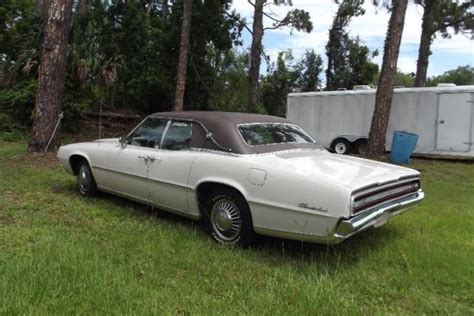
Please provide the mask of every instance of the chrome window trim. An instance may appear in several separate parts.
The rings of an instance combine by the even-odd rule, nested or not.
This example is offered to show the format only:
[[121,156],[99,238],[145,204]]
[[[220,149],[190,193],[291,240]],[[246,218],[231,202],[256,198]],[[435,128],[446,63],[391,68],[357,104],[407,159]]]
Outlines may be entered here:
[[268,122],[254,122],[250,123],[241,123],[236,125],[237,131],[241,139],[246,146],[253,147],[260,147],[276,145],[289,144],[301,144],[299,143],[291,142],[272,143],[256,145],[251,145],[246,142],[242,134],[239,129],[240,126],[261,125],[263,124],[280,125],[285,125],[294,126],[302,130],[313,142],[305,143],[301,143],[302,144],[312,144],[312,143],[323,146],[322,145],[322,144],[314,138],[306,131],[300,126],[290,123]]
[[162,136],[160,140],[160,144],[159,148],[162,149],[163,149],[163,144],[166,137],[168,133],[169,128],[172,123],[172,120],[168,120],[164,130]]
[[[163,145],[168,135],[169,130],[171,126],[174,122],[183,122],[192,124],[196,122],[191,120],[171,119],[170,119],[163,133],[163,136],[160,142],[160,148],[161,150],[170,151],[177,151],[164,148],[163,149]],[[193,135],[192,129],[192,125],[191,126],[191,139]],[[184,149],[187,150],[191,150],[192,147],[188,147],[190,148]],[[183,151],[182,149],[179,151]]]
[[126,137],[129,138],[131,134],[137,130],[148,118],[149,120],[149,117],[146,117],[138,124],[128,133]]
[[[127,138],[141,126],[146,120],[151,119],[156,119],[163,120],[167,121],[165,128],[161,137],[160,142],[159,148],[152,148],[154,149],[167,150],[162,148],[164,140],[167,135],[169,127],[172,123],[173,122],[186,122],[195,123],[199,125],[203,130],[206,134],[206,135],[210,133],[202,123],[193,119],[164,117],[160,116],[148,116],[140,122],[137,126],[132,129],[132,131],[127,134]],[[133,146],[137,148],[147,148],[149,147],[138,146],[130,144],[127,144],[127,146]],[[193,148],[196,149],[203,149],[201,148]],[[192,129],[191,131],[191,136],[192,134]],[[215,142],[214,138],[213,141]]]
[[[128,133],[126,137],[127,139],[141,126],[148,120],[151,119],[155,119],[155,117],[146,116],[137,126],[136,126]],[[161,117],[156,117],[156,119],[163,120],[167,120],[167,122],[164,130],[161,136],[160,141],[160,147],[161,149],[161,145],[163,138],[163,137],[167,131],[167,127],[169,124],[169,119]],[[140,146],[129,144],[127,143],[127,146],[133,146],[139,148],[151,148],[149,147]],[[153,147],[153,149],[157,149],[158,148]]]
[[148,117],[154,118],[165,119],[172,121],[181,121],[195,123],[199,125],[204,131],[207,139],[209,139],[218,147],[222,149],[222,151],[226,152],[230,152],[233,150],[232,149],[224,147],[217,142],[213,136],[213,133],[209,131],[205,125],[201,122],[197,120],[193,119],[184,118],[168,117],[156,116],[152,115]]

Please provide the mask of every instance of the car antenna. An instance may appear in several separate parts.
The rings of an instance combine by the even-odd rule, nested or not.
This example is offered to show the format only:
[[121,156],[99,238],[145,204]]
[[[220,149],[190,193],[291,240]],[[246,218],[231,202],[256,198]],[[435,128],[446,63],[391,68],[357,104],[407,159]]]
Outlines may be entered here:
[[102,124],[102,110],[103,100],[103,96],[101,96],[100,108],[99,113],[99,145],[100,147],[101,140]]

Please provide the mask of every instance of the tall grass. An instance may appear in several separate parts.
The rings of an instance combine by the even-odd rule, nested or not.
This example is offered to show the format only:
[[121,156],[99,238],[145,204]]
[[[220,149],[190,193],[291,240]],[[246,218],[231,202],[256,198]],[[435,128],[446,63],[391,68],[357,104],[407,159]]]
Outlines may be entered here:
[[74,180],[46,156],[26,156],[24,143],[1,143],[0,148],[0,314],[44,314],[48,313],[121,314],[125,313],[168,314],[352,314],[474,314],[473,262],[474,210],[474,164],[417,160],[412,166],[422,171],[426,199],[420,206],[377,229],[367,231],[337,246],[318,245],[264,237],[256,249],[248,250],[218,246],[210,239],[199,224],[108,195],[87,199],[80,197],[75,188]]

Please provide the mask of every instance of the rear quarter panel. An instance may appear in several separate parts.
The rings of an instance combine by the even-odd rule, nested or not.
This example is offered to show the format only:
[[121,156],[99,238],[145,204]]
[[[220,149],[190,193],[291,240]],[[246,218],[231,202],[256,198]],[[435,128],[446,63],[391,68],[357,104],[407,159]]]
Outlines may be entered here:
[[[210,181],[228,185],[239,191],[244,196],[250,207],[254,228],[258,231],[262,229],[323,236],[333,229],[341,217],[347,217],[349,213],[350,193],[348,189],[343,186],[324,179],[314,179],[297,170],[290,170],[273,165],[269,165],[265,158],[266,155],[236,155],[203,152],[198,155],[195,161],[189,179],[189,185],[196,192],[197,187],[202,183]],[[266,172],[263,185],[252,183],[249,179],[249,174],[252,169],[262,170]],[[194,213],[199,211],[196,197],[190,197],[190,211]]]

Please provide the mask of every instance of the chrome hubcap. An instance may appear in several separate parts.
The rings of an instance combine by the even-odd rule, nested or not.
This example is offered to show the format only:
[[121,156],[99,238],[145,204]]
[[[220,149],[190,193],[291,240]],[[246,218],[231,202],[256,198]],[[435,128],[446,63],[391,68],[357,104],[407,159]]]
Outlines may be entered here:
[[223,198],[215,202],[211,210],[211,221],[214,234],[221,240],[225,242],[229,242],[235,240],[239,236],[241,228],[241,220],[240,213],[238,208],[233,201]]
[[89,187],[90,181],[90,176],[86,166],[82,165],[79,171],[78,178],[78,184],[80,193],[84,195],[87,193]]
[[347,148],[346,144],[342,143],[337,143],[335,147],[335,152],[338,154],[344,154],[346,152]]

